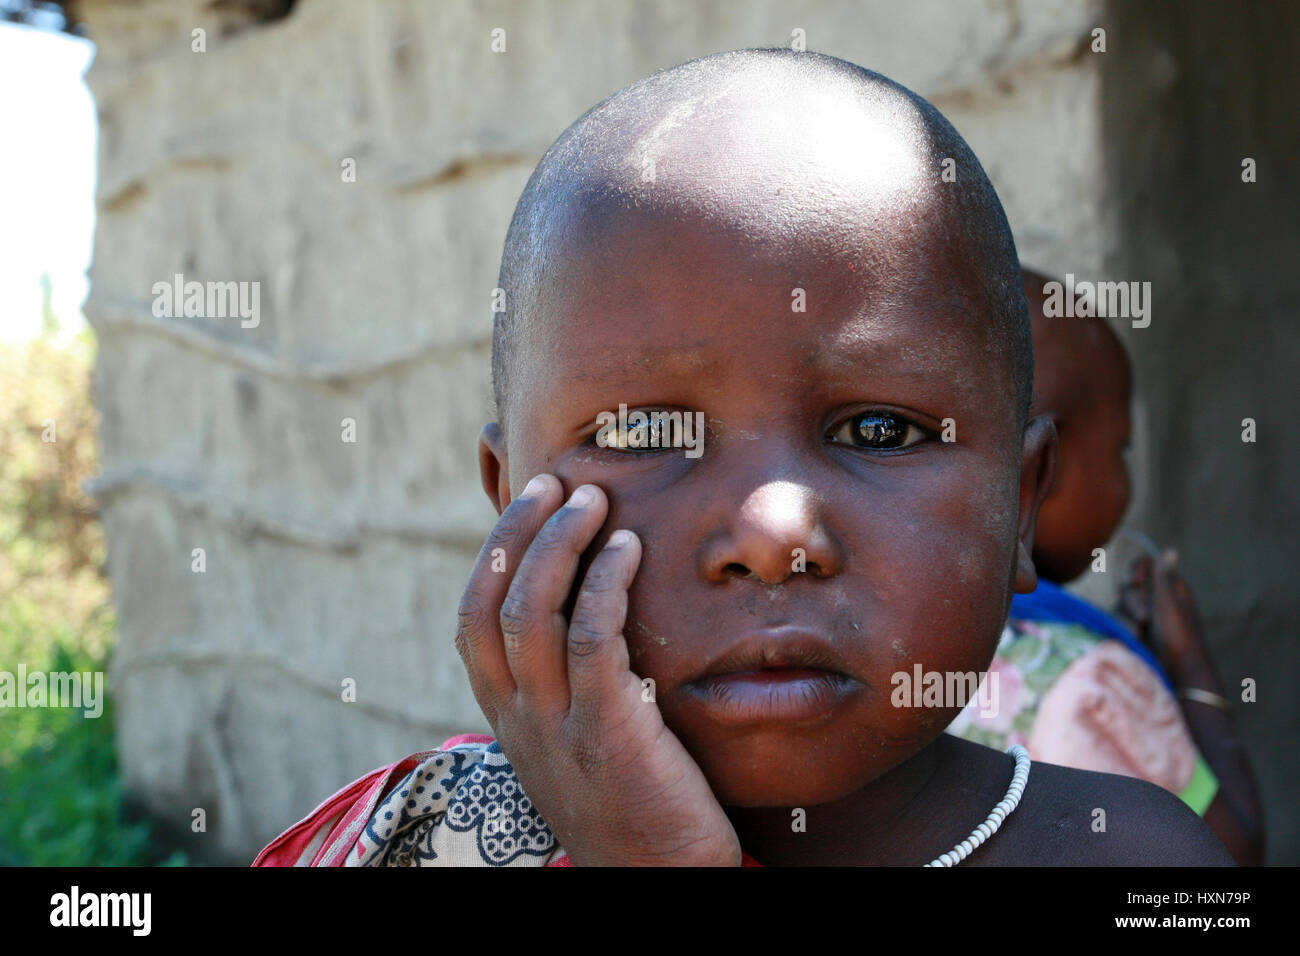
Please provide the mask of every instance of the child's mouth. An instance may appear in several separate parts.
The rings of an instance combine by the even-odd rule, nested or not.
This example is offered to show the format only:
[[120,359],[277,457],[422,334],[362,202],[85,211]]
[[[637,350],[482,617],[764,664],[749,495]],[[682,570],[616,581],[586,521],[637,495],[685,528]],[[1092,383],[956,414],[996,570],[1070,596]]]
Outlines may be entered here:
[[701,676],[685,685],[691,699],[708,711],[710,718],[722,723],[799,722],[823,720],[860,685],[846,674],[839,655],[828,641],[811,632],[785,629],[752,634],[715,660]]
[[748,723],[784,721],[798,722],[820,720],[829,715],[840,701],[851,692],[854,682],[840,674],[808,668],[769,668],[714,676],[692,683],[689,688],[714,719],[723,723]]

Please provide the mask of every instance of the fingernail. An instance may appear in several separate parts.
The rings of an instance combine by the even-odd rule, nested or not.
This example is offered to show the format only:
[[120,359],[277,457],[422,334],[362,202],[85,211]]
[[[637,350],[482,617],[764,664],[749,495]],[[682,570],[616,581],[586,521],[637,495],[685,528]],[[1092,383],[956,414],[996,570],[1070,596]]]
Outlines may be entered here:
[[579,508],[588,506],[594,502],[595,498],[595,493],[593,487],[586,485],[582,485],[572,495],[569,500],[570,506]]
[[619,548],[628,544],[632,537],[630,532],[620,528],[611,534],[606,544],[606,548]]
[[544,491],[546,483],[542,477],[539,475],[532,478],[526,485],[520,497],[527,498],[539,496]]

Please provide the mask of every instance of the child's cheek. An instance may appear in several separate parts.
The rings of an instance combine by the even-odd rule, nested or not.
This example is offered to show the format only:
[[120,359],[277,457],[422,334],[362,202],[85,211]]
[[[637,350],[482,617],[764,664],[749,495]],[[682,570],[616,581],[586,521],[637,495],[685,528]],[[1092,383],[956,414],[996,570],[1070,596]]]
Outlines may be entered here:
[[1018,537],[1019,509],[1019,483],[1005,479],[1001,482],[986,482],[982,490],[967,489],[964,495],[956,497],[961,509],[954,517],[960,535],[947,555],[951,563],[945,608],[959,608],[968,619],[968,628],[985,639],[973,642],[971,648],[979,670],[985,669],[991,659],[1004,623],[1014,583]]
[[927,488],[923,500],[934,505],[914,511],[905,522],[903,540],[895,552],[867,571],[867,579],[890,579],[893,587],[881,600],[887,607],[910,606],[907,623],[889,643],[891,674],[920,665],[925,671],[966,673],[984,671],[992,659],[1003,625],[1014,577],[1019,488],[1004,477],[977,473],[953,474]]

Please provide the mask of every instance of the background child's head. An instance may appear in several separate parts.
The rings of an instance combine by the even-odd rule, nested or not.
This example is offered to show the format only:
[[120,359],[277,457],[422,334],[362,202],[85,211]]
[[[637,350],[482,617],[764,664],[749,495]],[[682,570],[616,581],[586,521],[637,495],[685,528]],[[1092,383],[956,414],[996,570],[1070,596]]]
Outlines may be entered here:
[[[481,455],[485,487],[499,508],[536,472],[554,472],[569,489],[589,481],[607,492],[611,514],[596,547],[617,527],[632,528],[643,541],[643,560],[630,590],[627,635],[633,670],[656,681],[657,704],[725,804],[818,804],[850,793],[920,750],[949,723],[959,706],[914,709],[891,706],[891,676],[901,671],[981,672],[991,659],[1013,589],[1032,590],[1035,576],[1027,551],[1041,478],[1050,473],[1051,427],[1026,421],[1032,365],[1028,320],[1013,239],[996,195],[968,146],[932,106],[891,81],[834,58],[777,50],[719,54],[657,74],[622,91],[581,117],[548,151],[524,191],[506,240],[501,281],[507,307],[495,328],[493,364],[499,421],[485,429]],[[701,676],[739,662],[756,647],[786,649],[800,664],[835,673],[835,704],[814,720],[752,721],[702,689]],[[697,460],[673,448],[630,451],[597,446],[597,416],[620,406],[704,413],[706,446]]]
[[1104,319],[1096,317],[1049,317],[1044,314],[1044,286],[1051,279],[1031,270],[1024,270],[1024,286],[1031,317],[1035,363],[1031,414],[1051,417],[1058,433],[1058,457],[1055,480],[1039,512],[1032,557],[1039,573],[1051,581],[1066,582],[1086,572],[1093,559],[1093,550],[1106,544],[1118,527],[1130,503],[1131,485],[1124,453],[1130,437],[1131,368],[1123,345]]

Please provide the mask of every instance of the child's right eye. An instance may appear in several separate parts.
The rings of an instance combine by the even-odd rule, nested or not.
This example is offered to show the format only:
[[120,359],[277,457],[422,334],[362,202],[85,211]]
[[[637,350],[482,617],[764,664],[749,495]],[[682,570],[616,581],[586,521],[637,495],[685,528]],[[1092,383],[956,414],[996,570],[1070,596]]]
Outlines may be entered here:
[[604,447],[620,450],[668,447],[672,441],[671,428],[663,427],[657,422],[646,422],[635,425],[631,425],[624,429],[616,427],[609,430],[603,438],[599,435],[595,436],[598,444]]
[[702,416],[695,414],[701,419],[698,423],[686,420],[692,413],[675,410],[659,409],[646,410],[637,409],[617,418],[610,412],[600,428],[587,439],[586,444],[616,452],[637,453],[666,449],[689,448],[701,439],[698,432],[703,430]]
[[831,434],[831,441],[871,450],[893,450],[909,447],[929,437],[928,432],[908,420],[888,412],[872,411],[855,414],[840,424]]

